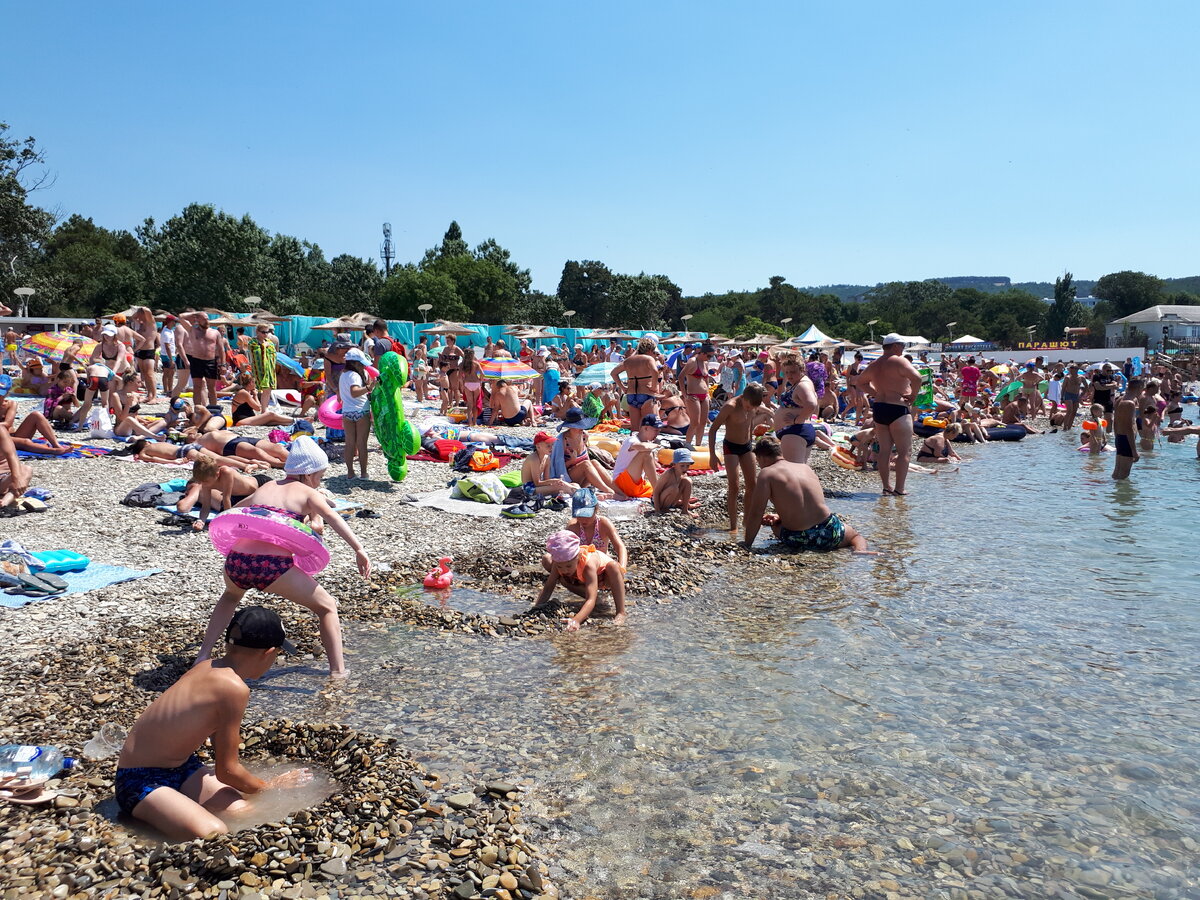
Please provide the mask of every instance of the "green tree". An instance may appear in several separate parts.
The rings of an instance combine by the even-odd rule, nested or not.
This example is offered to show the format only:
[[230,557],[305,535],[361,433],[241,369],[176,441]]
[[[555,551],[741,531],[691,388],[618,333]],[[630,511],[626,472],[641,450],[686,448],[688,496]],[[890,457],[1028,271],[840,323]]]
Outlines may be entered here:
[[276,275],[276,264],[269,252],[271,240],[268,234],[247,215],[237,218],[208,205],[192,204],[158,227],[151,218],[137,231],[146,253],[146,276],[149,297],[154,305],[173,311],[189,307],[211,307],[240,312],[242,297],[258,294],[270,303],[280,299]]
[[517,321],[554,328],[564,327],[567,322],[563,315],[565,308],[557,295],[549,294],[539,291],[530,291],[524,296],[513,318]]
[[96,226],[90,218],[73,215],[56,228],[46,242],[36,272],[36,299],[57,310],[93,315],[114,311],[143,302],[142,249],[132,234],[124,231],[115,232]]
[[48,183],[49,177],[42,168],[46,158],[33,137],[20,140],[8,136],[9,124],[0,121],[0,282],[6,302],[12,299],[11,289],[31,282],[31,270],[39,255],[42,243],[49,237],[55,217],[29,202],[29,195]]
[[782,328],[762,320],[755,316],[749,316],[735,328],[735,336],[752,336],[758,333],[777,336],[782,339],[787,337],[787,332]]
[[521,269],[511,259],[510,251],[500,246],[494,239],[489,238],[475,248],[474,255],[476,259],[488,262],[509,274],[521,294],[527,294],[531,288],[532,281],[529,269]]
[[429,319],[463,320],[467,318],[470,311],[458,296],[454,281],[449,275],[421,269],[414,265],[395,266],[379,289],[378,304],[380,315],[390,319],[421,321],[423,317],[419,306],[430,303]]
[[1102,276],[1091,291],[1094,296],[1111,304],[1116,318],[1124,317],[1147,308],[1163,303],[1163,282],[1157,277],[1140,272],[1126,270]]
[[441,243],[438,247],[427,249],[419,267],[424,268],[436,261],[450,257],[471,255],[467,242],[463,238],[462,231],[457,221],[452,221],[444,235]]
[[607,323],[609,297],[613,282],[613,274],[602,262],[592,260],[566,261],[556,293],[565,308],[576,310],[579,325],[593,327],[609,325],[620,328],[619,323]]
[[608,300],[607,318],[616,328],[631,328],[641,330],[652,330],[662,325],[662,314],[669,300],[669,295],[658,278],[643,273],[637,276],[623,275],[614,276]]
[[522,294],[510,272],[485,260],[477,259],[470,255],[443,256],[427,266],[422,266],[424,271],[449,277],[455,286],[456,294],[469,311],[467,315],[473,321],[499,324],[510,320],[522,301]]
[[953,290],[944,283],[936,281],[909,281],[907,282],[893,282],[881,285],[868,292],[867,299],[874,307],[878,318],[887,318],[903,333],[910,333],[916,329],[914,313],[924,304],[936,301],[948,301],[952,296]]
[[1045,312],[1043,329],[1046,340],[1053,341],[1064,340],[1066,328],[1080,326],[1085,318],[1084,308],[1076,301],[1076,290],[1071,272],[1065,272],[1062,277],[1056,278],[1054,290],[1054,301]]
[[337,303],[347,309],[369,311],[377,311],[379,303],[379,295],[384,279],[382,272],[371,260],[366,260],[347,254],[342,254],[331,259],[329,270],[329,290]]

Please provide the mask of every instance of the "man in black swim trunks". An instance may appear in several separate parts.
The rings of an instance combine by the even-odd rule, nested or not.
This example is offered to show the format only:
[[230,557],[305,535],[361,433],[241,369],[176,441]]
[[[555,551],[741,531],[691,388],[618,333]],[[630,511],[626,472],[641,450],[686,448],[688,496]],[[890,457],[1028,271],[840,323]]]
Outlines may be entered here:
[[[911,454],[913,423],[910,407],[922,387],[922,378],[915,367],[903,355],[904,345],[902,336],[891,332],[882,339],[883,355],[868,366],[859,376],[858,388],[870,398],[876,438],[879,445],[878,466],[884,494],[904,495]],[[891,477],[891,456],[893,447],[898,449],[894,487],[889,484]]]
[[[740,496],[739,471],[745,479],[747,498],[753,494],[757,477],[757,468],[753,454],[752,433],[761,413],[762,419],[769,419],[769,414],[761,410],[763,387],[757,383],[747,383],[742,394],[724,403],[710,427],[708,436],[709,458],[715,470],[720,470],[723,457],[727,481],[727,507],[731,532],[736,532],[738,525],[738,507]],[[721,426],[725,428],[721,458],[716,454],[716,435]]]
[[186,332],[185,353],[188,360],[193,384],[193,401],[196,408],[218,403],[216,381],[219,376],[219,364],[228,348],[224,335],[217,329],[208,325],[207,313],[202,312],[186,313],[189,325]]
[[1115,411],[1112,417],[1116,452],[1112,476],[1113,480],[1124,480],[1129,477],[1133,463],[1139,459],[1139,453],[1136,442],[1137,432],[1136,412],[1142,389],[1142,379],[1138,377],[1128,379],[1125,393],[1115,405]]

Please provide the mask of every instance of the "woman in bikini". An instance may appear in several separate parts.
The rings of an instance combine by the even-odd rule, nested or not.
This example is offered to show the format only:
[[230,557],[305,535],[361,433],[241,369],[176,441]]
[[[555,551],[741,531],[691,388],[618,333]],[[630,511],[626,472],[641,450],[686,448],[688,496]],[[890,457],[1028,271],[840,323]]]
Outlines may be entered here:
[[704,436],[704,429],[708,422],[709,402],[709,391],[712,381],[708,364],[715,351],[714,345],[706,342],[697,350],[696,354],[683,365],[679,381],[680,388],[683,394],[690,423],[685,439],[694,446],[699,446]]
[[817,440],[815,428],[811,421],[817,410],[817,395],[813,384],[796,354],[790,354],[782,358],[781,367],[784,386],[778,396],[778,404],[773,417],[773,425],[781,444],[783,458],[790,462],[807,464],[812,446]]
[[[660,367],[655,357],[656,345],[648,338],[641,338],[634,353],[618,364],[612,371],[610,376],[619,393],[624,394],[628,408],[630,424],[640,423],[645,416],[656,413],[656,402],[660,394]],[[622,381],[621,374],[626,375],[626,380]]]
[[288,457],[288,451],[280,445],[267,439],[241,436],[235,432],[223,429],[198,435],[190,430],[184,434],[198,446],[219,456],[263,463],[273,468],[283,468]]
[[661,401],[659,408],[659,415],[664,421],[664,426],[659,430],[663,433],[684,436],[690,430],[691,420],[688,415],[685,403],[676,386],[670,385]]
[[461,392],[461,374],[462,352],[457,346],[455,336],[449,334],[446,338],[446,344],[439,356],[439,364],[443,378],[439,380],[439,387],[442,393],[441,406],[441,415],[446,415],[452,405],[456,404]]
[[960,458],[951,445],[951,441],[962,433],[962,428],[957,424],[950,424],[944,430],[925,439],[917,455],[917,459],[947,464],[961,462]]
[[615,487],[607,471],[590,457],[586,431],[570,421],[571,414],[577,412],[582,416],[582,412],[574,407],[568,412],[568,423],[565,428],[564,441],[564,458],[570,481],[581,487],[590,487],[610,495],[615,493]]
[[133,313],[131,327],[136,337],[134,349],[135,364],[146,395],[146,402],[152,403],[157,400],[157,390],[156,367],[159,336],[156,322],[150,309],[146,307],[137,307]]
[[428,402],[428,382],[430,370],[427,349],[426,337],[422,337],[419,343],[413,349],[413,356],[411,370],[413,386],[418,402]]
[[[207,627],[197,662],[207,660],[224,632],[246,591],[253,588],[290,600],[310,610],[317,616],[320,636],[333,677],[344,677],[346,673],[336,600],[311,577],[295,566],[292,553],[269,541],[244,538],[237,541],[226,558],[224,568],[225,589],[217,603]],[[328,466],[328,458],[311,437],[301,436],[296,441],[282,480],[265,483],[240,503],[240,507],[260,507],[307,524],[320,535],[326,522],[355,552],[358,571],[364,579],[370,575],[370,561],[365,550],[341,517],[332,509],[317,489]]]
[[483,380],[483,374],[480,364],[475,357],[475,351],[473,347],[464,352],[462,362],[462,391],[466,406],[466,423],[470,428],[478,425],[478,415],[480,403],[480,396]]
[[257,390],[250,390],[255,384],[255,377],[251,371],[241,371],[237,377],[238,390],[233,394],[231,401],[232,408],[231,417],[233,426],[275,425],[289,426],[294,424],[295,418],[277,413],[262,411]]
[[128,370],[127,347],[117,339],[117,329],[113,324],[107,324],[102,328],[100,341],[89,357],[80,405],[73,421],[77,426],[84,421],[91,409],[94,399],[98,398],[105,408],[113,407],[117,402],[116,391],[120,384],[120,377]]

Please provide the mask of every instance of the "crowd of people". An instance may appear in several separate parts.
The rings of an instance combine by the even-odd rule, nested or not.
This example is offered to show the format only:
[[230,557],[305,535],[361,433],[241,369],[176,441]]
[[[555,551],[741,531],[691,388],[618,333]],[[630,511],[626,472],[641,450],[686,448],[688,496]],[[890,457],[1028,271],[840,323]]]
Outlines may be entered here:
[[[52,361],[17,351],[21,336],[10,329],[4,344],[20,383],[0,375],[0,507],[22,501],[34,471],[17,455],[56,456],[71,450],[70,432],[108,421],[111,438],[128,442],[116,452],[155,462],[191,462],[191,475],[178,509],[198,512],[193,528],[201,531],[223,510],[247,510],[319,539],[327,527],[346,542],[364,579],[372,571],[367,552],[319,489],[329,469],[328,439],[342,440],[346,480],[367,479],[372,394],[381,357],[394,351],[406,357],[412,390],[430,418],[475,427],[532,427],[535,431],[519,477],[527,495],[571,511],[566,524],[548,537],[541,562],[546,576],[533,608],[545,607],[562,586],[579,601],[564,627],[577,632],[606,597],[617,625],[625,623],[625,579],[630,553],[603,502],[639,502],[659,514],[697,516],[696,470],[724,473],[728,526],[751,548],[764,527],[789,550],[871,552],[863,535],[829,508],[812,456],[814,449],[842,454],[849,467],[877,470],[885,496],[905,496],[910,470],[961,463],[954,442],[988,442],[997,429],[1072,430],[1079,421],[1086,449],[1099,454],[1115,443],[1114,479],[1127,478],[1140,450],[1151,449],[1159,433],[1175,442],[1200,430],[1181,413],[1194,371],[1157,364],[1143,374],[1131,359],[1123,367],[1032,361],[1020,366],[946,355],[936,364],[910,356],[900,335],[885,335],[877,354],[787,346],[765,350],[724,347],[702,340],[666,348],[651,336],[627,343],[532,347],[528,340],[462,347],[452,334],[403,345],[379,319],[356,341],[346,332],[293,360],[283,354],[271,322],[259,321],[248,334],[213,326],[205,312],[189,311],[159,321],[145,308],[96,321],[74,342]],[[253,777],[237,762],[238,729],[246,698],[244,679],[260,676],[286,644],[279,616],[263,607],[238,608],[251,588],[295,603],[314,613],[332,677],[346,674],[336,599],[299,562],[293,547],[249,530],[223,548],[222,591],[203,636],[196,666],[148,709],[130,734],[118,762],[117,795],[122,809],[178,838],[224,831],[220,815],[237,811],[246,794],[304,782],[307,772],[288,773],[269,785]],[[506,359],[528,365],[530,377],[506,378],[485,373],[484,361]],[[342,429],[327,428],[318,442],[319,408],[334,396]],[[202,767],[193,750],[208,736],[214,740],[217,770]],[[19,419],[12,389],[45,398]],[[276,429],[267,438],[240,430],[254,426]]]

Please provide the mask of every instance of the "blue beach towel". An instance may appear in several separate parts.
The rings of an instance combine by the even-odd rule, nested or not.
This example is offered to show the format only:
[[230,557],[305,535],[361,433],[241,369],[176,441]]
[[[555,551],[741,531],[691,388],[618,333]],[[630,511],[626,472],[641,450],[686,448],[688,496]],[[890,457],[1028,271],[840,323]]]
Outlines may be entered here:
[[[64,573],[60,576],[68,583],[67,591],[53,596],[62,596],[96,590],[112,585],[141,579],[160,572],[158,569],[137,570],[115,565],[91,563],[87,569],[81,572]],[[48,598],[36,596],[12,595],[0,593],[0,605],[9,608],[19,608],[35,601]]]

